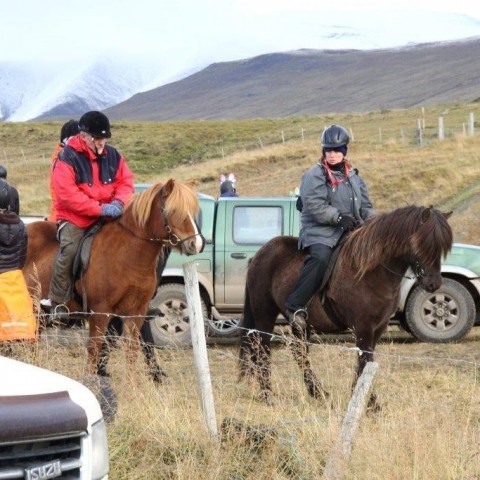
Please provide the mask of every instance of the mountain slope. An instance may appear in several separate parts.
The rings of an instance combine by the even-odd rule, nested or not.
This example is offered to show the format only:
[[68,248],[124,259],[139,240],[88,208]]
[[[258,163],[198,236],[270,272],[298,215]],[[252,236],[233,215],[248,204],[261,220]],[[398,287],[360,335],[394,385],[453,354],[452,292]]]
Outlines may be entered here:
[[182,80],[141,93],[105,111],[112,119],[146,120],[170,120],[275,117],[333,112],[366,111],[468,101],[480,99],[480,56],[480,37],[461,41],[426,44],[400,48],[364,51],[356,50],[304,50],[263,55],[245,60],[213,64],[201,71]]

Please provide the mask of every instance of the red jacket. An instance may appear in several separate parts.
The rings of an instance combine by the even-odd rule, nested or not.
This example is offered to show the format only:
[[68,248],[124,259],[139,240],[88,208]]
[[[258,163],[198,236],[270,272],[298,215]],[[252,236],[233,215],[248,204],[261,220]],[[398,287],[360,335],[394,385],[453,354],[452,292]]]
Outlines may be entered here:
[[[67,146],[79,153],[82,159],[86,159],[91,167],[91,180],[78,182],[78,173],[70,163],[60,159],[55,162],[52,172],[52,183],[54,195],[54,207],[57,213],[57,221],[66,220],[81,228],[89,228],[101,215],[101,206],[115,199],[126,204],[134,192],[133,175],[126,163],[125,158],[118,153],[114,148],[108,145],[99,156],[88,147],[80,134],[68,139]],[[108,181],[101,182],[99,163],[107,161],[107,148],[120,158],[116,170]]]

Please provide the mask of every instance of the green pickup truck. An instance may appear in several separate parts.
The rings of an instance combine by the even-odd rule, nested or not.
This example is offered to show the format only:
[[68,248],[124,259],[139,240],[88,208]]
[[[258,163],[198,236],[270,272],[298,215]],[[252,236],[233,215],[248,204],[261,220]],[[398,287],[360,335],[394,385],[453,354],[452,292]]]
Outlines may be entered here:
[[[242,314],[246,274],[248,263],[258,249],[272,237],[280,235],[290,235],[297,236],[300,228],[300,215],[296,208],[296,197],[258,197],[214,198],[200,193],[201,211],[198,220],[206,240],[205,251],[193,257],[185,257],[173,252],[167,262],[156,294],[151,303],[152,311],[159,313],[151,319],[152,333],[156,344],[160,346],[185,346],[190,344],[190,329],[182,266],[184,262],[196,261],[202,306],[208,336],[230,336],[238,334],[237,325]],[[480,301],[480,247],[471,245],[455,244],[450,254],[442,264],[444,283],[438,291],[430,294],[417,286],[414,280],[407,278],[403,280],[399,307],[391,323],[397,323],[420,340],[430,342],[446,342],[460,339],[465,336],[474,324]]]

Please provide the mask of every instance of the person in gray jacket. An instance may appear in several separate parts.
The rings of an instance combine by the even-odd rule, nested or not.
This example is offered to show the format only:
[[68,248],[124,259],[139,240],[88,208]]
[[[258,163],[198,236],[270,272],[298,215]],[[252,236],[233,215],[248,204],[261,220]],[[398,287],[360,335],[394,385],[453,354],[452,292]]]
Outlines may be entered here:
[[369,198],[367,185],[356,169],[352,168],[346,157],[348,149],[349,137],[347,130],[340,125],[329,125],[321,135],[322,155],[320,161],[308,170],[303,176],[300,187],[301,229],[299,239],[299,249],[305,250],[307,254],[298,281],[287,299],[286,306],[289,323],[304,327],[308,309],[307,305],[314,294],[319,289],[334,248],[344,233],[351,232],[374,214],[373,206]]

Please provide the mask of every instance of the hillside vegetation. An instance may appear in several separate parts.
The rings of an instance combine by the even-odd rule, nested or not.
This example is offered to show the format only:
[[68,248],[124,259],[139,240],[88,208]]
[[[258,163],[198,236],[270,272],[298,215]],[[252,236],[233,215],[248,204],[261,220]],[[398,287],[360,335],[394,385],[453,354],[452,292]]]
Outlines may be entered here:
[[[480,228],[475,221],[480,192],[480,128],[477,121],[475,136],[468,135],[470,113],[480,118],[480,105],[473,103],[411,109],[276,119],[262,119],[227,121],[171,122],[113,122],[111,144],[126,156],[137,182],[154,182],[173,177],[179,180],[195,180],[200,191],[214,196],[218,195],[220,174],[232,171],[237,175],[237,191],[242,195],[289,195],[298,185],[303,171],[318,160],[320,151],[319,137],[325,125],[338,122],[350,129],[353,135],[348,158],[367,180],[376,209],[385,210],[408,204],[429,204],[455,211],[451,221],[454,227],[456,241],[478,243]],[[51,153],[59,136],[61,122],[39,123],[4,123],[0,130],[1,159],[9,171],[9,179],[20,190],[22,214],[47,214],[49,207],[48,183]],[[438,141],[439,116],[443,118],[446,140]],[[417,125],[421,126],[422,146],[419,142]]]

